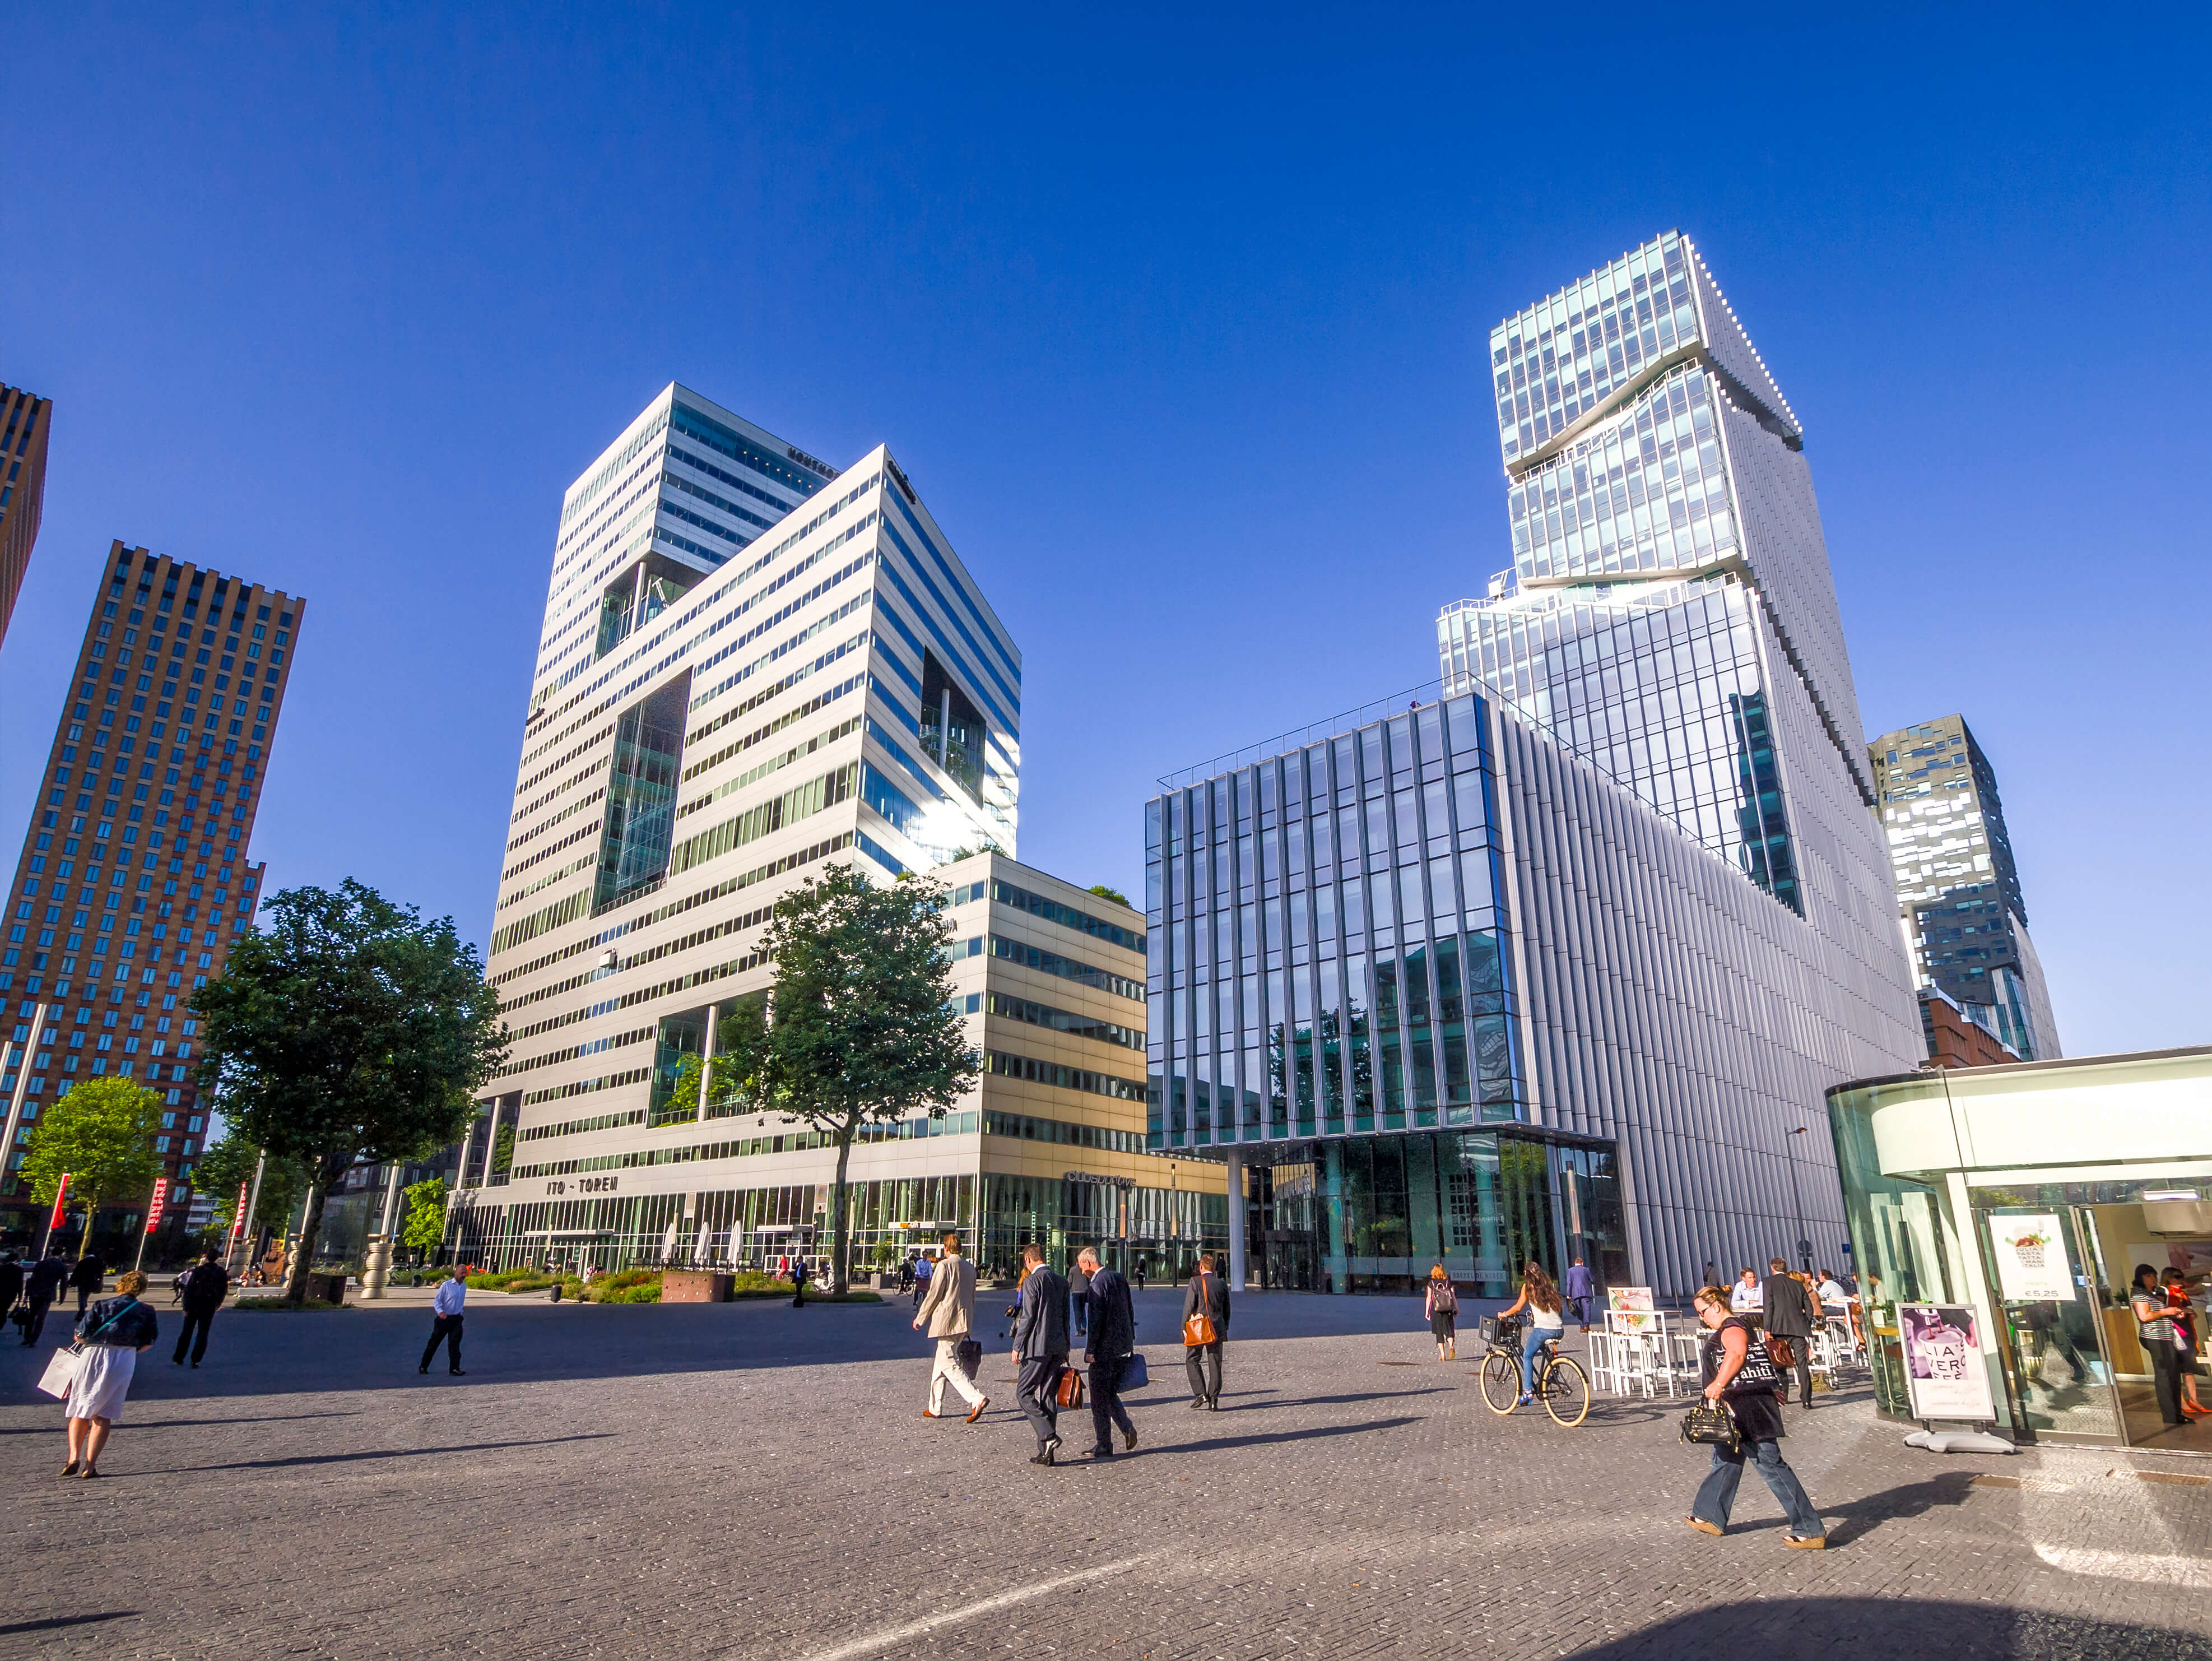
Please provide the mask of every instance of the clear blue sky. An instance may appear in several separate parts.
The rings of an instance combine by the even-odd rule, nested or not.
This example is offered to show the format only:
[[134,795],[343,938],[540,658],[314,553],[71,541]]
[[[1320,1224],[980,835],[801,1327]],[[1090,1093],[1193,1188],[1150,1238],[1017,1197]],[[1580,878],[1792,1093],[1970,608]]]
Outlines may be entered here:
[[15,7],[0,70],[0,374],[57,401],[45,529],[1,665],[0,825],[18,835],[101,557],[112,536],[307,594],[312,602],[255,843],[278,885],[357,877],[485,934],[561,490],[671,378],[840,464],[888,441],[1025,651],[1022,857],[1077,881],[1139,886],[1141,804],[1158,773],[1431,677],[1435,611],[1509,562],[1498,454],[1481,380],[1487,327],[1502,315],[1670,224],[1697,237],[1805,425],[1869,730],[1963,709],[1996,762],[2066,1047],[2077,1054],[2212,1039],[2207,990],[2208,380],[2212,169],[2203,13],[1899,12],[1844,26],[1777,27],[1775,9],[1560,9],[1303,11],[729,9],[459,9]]

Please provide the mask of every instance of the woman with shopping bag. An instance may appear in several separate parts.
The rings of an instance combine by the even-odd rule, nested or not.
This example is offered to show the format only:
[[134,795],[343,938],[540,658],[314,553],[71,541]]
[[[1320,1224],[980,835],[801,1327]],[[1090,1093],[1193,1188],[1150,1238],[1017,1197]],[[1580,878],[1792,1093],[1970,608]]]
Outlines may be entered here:
[[150,1347],[158,1338],[158,1323],[152,1309],[139,1300],[148,1277],[135,1270],[119,1276],[118,1296],[93,1303],[77,1323],[75,1345],[55,1354],[56,1365],[64,1365],[64,1357],[75,1356],[64,1399],[69,1458],[60,1475],[88,1479],[100,1475],[96,1463],[127,1395],[135,1370],[136,1354]]

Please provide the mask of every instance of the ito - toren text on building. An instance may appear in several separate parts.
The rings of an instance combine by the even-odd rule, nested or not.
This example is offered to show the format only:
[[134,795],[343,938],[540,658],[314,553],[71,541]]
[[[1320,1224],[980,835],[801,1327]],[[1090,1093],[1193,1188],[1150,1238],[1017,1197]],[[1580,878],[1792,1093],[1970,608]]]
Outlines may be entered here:
[[1798,423],[1689,239],[1670,232],[1506,319],[1489,339],[1514,564],[1440,618],[1441,695],[1333,721],[1169,777],[1147,808],[1150,1144],[1229,1165],[1233,1276],[1343,1291],[1406,1287],[1440,1261],[1460,1280],[1502,1293],[1522,1262],[1586,1260],[1601,1278],[1677,1294],[1775,1255],[1842,1263],[1846,1241],[1822,1092],[1838,1080],[1915,1065],[1924,1055],[1841,625]]
[[1899,916],[1922,988],[1937,989],[1974,1023],[1992,1031],[2016,1060],[2053,1060],[2062,1054],[2045,977],[2028,934],[2021,885],[1993,768],[1962,715],[1954,715],[1882,735],[1868,745],[1899,894]]
[[40,1115],[76,1083],[106,1075],[134,1079],[162,1094],[161,1130],[155,1140],[181,1220],[208,1126],[194,1080],[196,1023],[186,1006],[193,990],[222,974],[232,943],[252,925],[263,868],[246,860],[305,610],[299,597],[117,542],[109,552],[56,729],[9,892],[0,980],[14,1023],[1,1089],[11,1092],[27,1065],[17,1146],[10,1148],[0,1211],[26,1227],[34,1208],[15,1171]]
[[961,1230],[988,1267],[1035,1238],[1061,1250],[1085,1239],[1163,1268],[1227,1232],[1220,1168],[1147,1150],[1143,1087],[1145,922],[1132,909],[1016,862],[1022,659],[1007,632],[907,477],[882,447],[842,472],[680,386],[668,386],[565,495],[487,964],[514,1041],[461,1152],[451,1244],[465,1259],[758,1265],[823,1253],[835,1146],[779,1115],[743,1115],[677,1091],[684,1058],[708,1050],[738,1000],[763,997],[774,975],[760,940],[776,899],[836,863],[884,881],[925,870],[950,887],[951,977],[982,1066],[979,1084],[948,1113],[880,1127],[856,1145],[850,1165],[858,1264]]

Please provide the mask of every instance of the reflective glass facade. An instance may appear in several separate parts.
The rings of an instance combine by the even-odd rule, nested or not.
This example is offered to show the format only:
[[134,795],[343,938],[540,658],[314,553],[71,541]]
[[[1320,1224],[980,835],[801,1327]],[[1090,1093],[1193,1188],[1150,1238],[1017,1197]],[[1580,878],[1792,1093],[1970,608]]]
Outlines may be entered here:
[[1525,1093],[1518,1074],[1486,715],[1479,699],[1465,697],[1410,711],[1190,782],[1148,803],[1148,1143],[1161,1150],[1510,1121],[1523,1117]]
[[1883,735],[1869,744],[1905,927],[1922,984],[1936,987],[1994,1031],[2025,1060],[2049,1060],[2062,1054],[2045,983],[2027,933],[2026,907],[1993,769],[1961,715],[1955,714]]

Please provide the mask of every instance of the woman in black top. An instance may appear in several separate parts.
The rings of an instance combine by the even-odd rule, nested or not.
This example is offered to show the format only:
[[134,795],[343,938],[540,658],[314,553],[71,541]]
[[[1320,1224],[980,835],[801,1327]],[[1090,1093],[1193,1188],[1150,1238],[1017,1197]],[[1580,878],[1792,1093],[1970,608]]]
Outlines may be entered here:
[[[1695,1311],[1710,1333],[1704,1349],[1705,1398],[1713,1403],[1726,1402],[1735,1419],[1742,1445],[1733,1451],[1714,1445],[1711,1468],[1685,1523],[1701,1532],[1719,1536],[1726,1530],[1746,1459],[1751,1459],[1788,1517],[1790,1527],[1783,1542],[1795,1548],[1820,1549],[1826,1546],[1825,1524],[1778,1446],[1784,1433],[1780,1409],[1781,1379],[1747,1320],[1731,1312],[1728,1289],[1708,1286],[1697,1293]],[[1753,1383],[1737,1383],[1747,1369]]]

